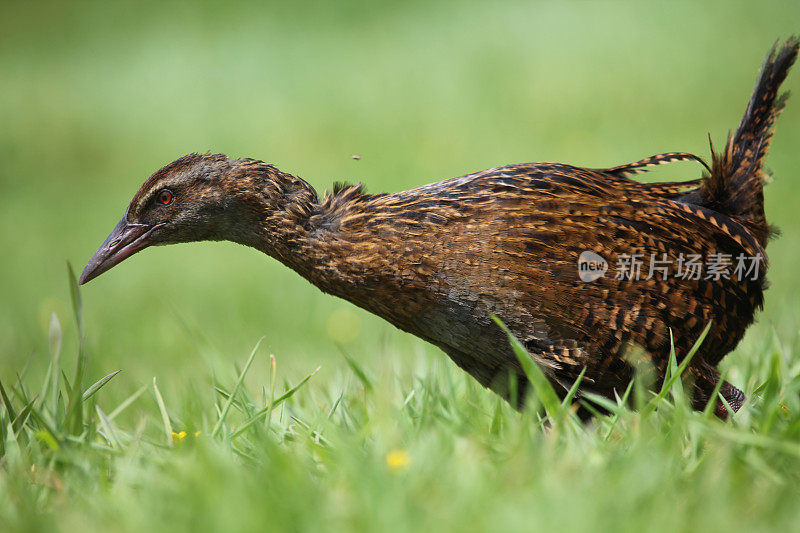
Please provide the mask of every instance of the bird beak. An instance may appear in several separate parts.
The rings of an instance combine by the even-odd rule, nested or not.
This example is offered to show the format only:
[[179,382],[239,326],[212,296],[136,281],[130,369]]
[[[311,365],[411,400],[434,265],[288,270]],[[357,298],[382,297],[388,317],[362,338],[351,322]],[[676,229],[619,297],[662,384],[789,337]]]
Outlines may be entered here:
[[86,265],[79,279],[79,284],[84,284],[98,276],[129,257],[147,247],[151,244],[149,237],[154,230],[164,225],[164,222],[152,225],[127,223],[127,212],[103,243],[92,256]]

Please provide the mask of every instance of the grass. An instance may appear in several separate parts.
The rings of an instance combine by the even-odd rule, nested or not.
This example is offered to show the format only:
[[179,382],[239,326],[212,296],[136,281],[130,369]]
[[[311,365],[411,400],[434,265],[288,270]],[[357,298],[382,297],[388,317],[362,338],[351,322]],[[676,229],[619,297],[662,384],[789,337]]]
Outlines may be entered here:
[[[87,355],[83,341],[77,343],[77,368],[69,374],[63,366],[61,325],[54,315],[50,327],[50,364],[43,381],[36,383],[23,374],[1,384],[0,435],[0,525],[4,531],[105,531],[112,523],[117,531],[278,530],[336,529],[410,531],[438,528],[469,530],[641,530],[790,530],[800,517],[796,504],[800,482],[800,368],[796,346],[771,345],[751,372],[750,402],[729,423],[690,409],[680,376],[694,351],[672,357],[672,373],[658,393],[640,392],[635,410],[626,401],[636,383],[616,401],[589,396],[559,400],[537,365],[524,365],[535,391],[521,414],[450,367],[422,361],[392,377],[377,377],[351,359],[348,371],[328,382],[317,382],[314,371],[297,383],[280,378],[280,357],[268,356],[257,342],[242,367],[173,398],[161,394],[155,378],[118,404],[103,398],[115,384],[116,372],[97,379],[84,375]],[[575,401],[607,410],[587,425],[575,413]],[[80,293],[70,270],[77,337],[83,340]],[[269,372],[245,381],[256,358],[267,359]],[[508,335],[522,362],[530,362],[521,345]]]
[[[637,409],[603,405],[609,412],[585,426],[540,383],[529,409],[519,414],[460,372],[442,353],[346,303],[326,296],[275,261],[232,243],[207,243],[147,250],[77,291],[64,280],[64,259],[80,267],[118,219],[137,186],[156,168],[187,152],[207,150],[267,160],[323,189],[338,180],[364,181],[372,191],[394,191],[506,163],[556,161],[594,167],[615,165],[667,150],[707,153],[707,132],[719,143],[740,118],[764,53],[775,39],[799,32],[800,4],[773,2],[572,3],[439,1],[369,4],[346,0],[324,6],[291,2],[41,2],[7,0],[0,16],[0,372],[0,531],[291,529],[413,530],[437,528],[475,530],[793,530],[798,521],[800,324],[800,219],[796,214],[800,161],[800,74],[792,72],[785,87],[795,92],[777,126],[768,162],[775,176],[765,193],[769,220],[783,231],[768,247],[771,263],[765,309],[721,369],[752,399],[729,423],[688,410],[680,379],[653,397],[640,381],[626,393]],[[641,179],[695,178],[699,169],[679,163]]]

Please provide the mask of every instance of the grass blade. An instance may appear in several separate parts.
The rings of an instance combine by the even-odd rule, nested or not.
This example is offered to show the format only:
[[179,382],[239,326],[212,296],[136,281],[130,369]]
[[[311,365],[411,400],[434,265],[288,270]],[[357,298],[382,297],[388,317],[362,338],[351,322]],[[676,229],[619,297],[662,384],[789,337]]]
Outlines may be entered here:
[[216,437],[221,429],[224,422],[233,403],[235,397],[242,385],[246,375],[254,359],[258,349],[264,338],[263,336],[256,344],[251,353],[233,389],[230,394],[226,403],[223,408],[218,420],[212,431],[211,436]]
[[100,420],[101,425],[107,434],[113,448],[119,449],[123,448],[118,438],[111,422],[99,406],[95,405],[96,411]]
[[12,423],[12,427],[15,433],[19,433],[20,430],[27,421],[29,417],[33,407],[34,403],[37,398],[35,397],[29,401],[19,414],[16,419],[14,419]]
[[562,406],[565,410],[569,408],[579,388],[581,382],[584,376],[586,371],[586,367],[584,367],[570,389],[567,394],[564,398],[562,402]]
[[56,314],[52,312],[49,328],[49,351],[51,359],[48,368],[42,393],[42,401],[47,403],[49,410],[55,417],[58,407],[59,386],[60,364],[60,359],[63,335],[60,323]]
[[277,376],[277,364],[275,355],[270,353],[269,366],[269,373],[270,393],[269,404],[264,407],[269,407],[269,409],[265,415],[265,424],[268,429],[271,422],[272,414],[272,407],[275,401],[275,387]]
[[[604,396],[590,392],[585,391],[581,393],[581,397],[596,405],[610,413],[619,413],[624,407]],[[587,406],[586,401],[582,405]]]
[[355,360],[353,359],[340,347],[340,349],[348,365],[362,384],[367,392],[373,391],[373,385],[367,374]]
[[10,420],[14,420],[17,418],[17,414],[6,392],[1,379],[0,382],[0,397],[7,412]]
[[257,412],[254,416],[249,419],[233,432],[231,436],[231,441],[240,435],[251,425],[257,421],[268,412],[270,412],[275,408],[291,397],[319,371],[321,367],[317,367],[312,373],[308,375],[295,386],[288,390],[270,405]]
[[536,393],[549,416],[557,421],[563,419],[565,411],[551,383],[537,363],[533,359],[528,351],[498,317],[492,315],[493,319],[507,335],[513,350]]
[[[677,356],[675,350],[673,334],[671,327],[669,330],[670,338],[670,350],[668,364],[668,369],[662,388],[666,385],[667,381],[670,377],[678,372]],[[683,398],[684,398],[683,384],[680,379],[676,379],[669,390],[676,402]]]
[[145,392],[147,388],[147,385],[143,385],[142,387],[135,392],[125,400],[115,409],[108,415],[108,420],[113,420],[125,409],[129,406]]
[[[622,409],[620,409],[613,413],[613,415],[609,422],[608,429],[603,439],[604,440],[608,440],[612,434],[614,428],[619,420]],[[633,390],[633,381],[630,381],[627,387],[623,396],[618,403],[620,407],[624,408],[627,406],[631,391]]]
[[76,277],[73,269],[71,263],[67,262],[68,274],[68,278],[70,290],[71,301],[74,317],[79,335],[82,336],[83,330],[82,307],[82,299]]
[[70,389],[67,406],[66,423],[66,430],[74,435],[82,433],[83,421],[82,396],[81,385],[86,366],[85,342],[84,340],[82,316],[82,301],[76,278],[73,270],[71,264],[67,263],[71,297],[74,315],[78,332],[78,353],[75,376]]
[[719,378],[712,393],[709,398],[710,398],[703,412],[704,418],[709,419],[713,416],[716,408],[717,402],[716,400],[720,394],[721,387],[725,380],[725,374],[721,374]]
[[[330,420],[333,415],[341,402],[344,395],[345,390],[346,389],[342,388],[327,414],[326,419]],[[405,400],[401,409],[405,407],[410,400],[413,395],[414,391],[412,390],[408,397]]]
[[647,403],[642,411],[643,416],[646,416],[653,412],[661,401],[666,397],[675,382],[680,379],[683,373],[688,366],[694,356],[698,351],[709,331],[713,322],[709,322],[689,352],[683,359],[677,368],[668,379],[666,379],[659,393]]
[[173,439],[172,434],[173,432],[171,422],[164,402],[161,394],[157,386],[156,379],[154,376],[153,381],[153,387],[155,396],[161,415],[166,437],[167,444],[168,448],[173,446]]
[[92,397],[94,394],[114,377],[122,370],[117,370],[105,376],[96,382],[92,385],[84,392],[82,396],[82,400],[85,401]]

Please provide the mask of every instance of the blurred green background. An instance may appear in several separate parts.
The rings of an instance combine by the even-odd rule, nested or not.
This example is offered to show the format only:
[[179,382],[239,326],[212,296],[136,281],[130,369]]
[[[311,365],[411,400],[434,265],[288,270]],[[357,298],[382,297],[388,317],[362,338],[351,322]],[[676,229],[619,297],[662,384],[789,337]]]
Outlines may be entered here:
[[[30,362],[29,372],[41,372],[47,364],[47,322],[55,311],[73,344],[65,260],[79,270],[118,220],[136,189],[151,172],[185,153],[210,151],[265,160],[307,179],[321,192],[335,180],[364,181],[372,191],[394,191],[507,163],[553,161],[596,167],[616,165],[663,151],[689,151],[708,156],[707,133],[720,143],[741,117],[765,52],[776,39],[800,31],[800,3],[780,2],[740,3],[484,3],[407,1],[394,3],[134,2],[3,2],[0,24],[0,375],[12,376]],[[155,375],[166,390],[183,387],[243,357],[262,335],[286,373],[299,376],[322,364],[321,378],[345,366],[336,343],[377,370],[377,357],[445,356],[349,304],[325,295],[275,261],[255,251],[229,243],[202,243],[146,250],[88,285],[83,289],[91,378],[121,368],[114,394],[123,395]],[[800,260],[799,180],[800,100],[791,100],[779,123],[768,164],[776,176],[766,193],[768,217],[784,234],[769,246],[772,265],[766,309],[728,364],[734,366],[777,330],[783,338],[797,335],[799,290],[794,269]],[[698,166],[680,164],[657,173],[657,177],[695,178]],[[800,73],[794,71],[786,86],[800,88]]]

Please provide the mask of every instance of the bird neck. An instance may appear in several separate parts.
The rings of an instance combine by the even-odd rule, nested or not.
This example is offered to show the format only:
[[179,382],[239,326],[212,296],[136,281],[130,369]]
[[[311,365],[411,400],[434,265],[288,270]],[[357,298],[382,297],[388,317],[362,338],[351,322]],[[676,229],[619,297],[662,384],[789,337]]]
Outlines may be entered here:
[[339,285],[344,285],[361,274],[349,268],[353,263],[346,253],[347,245],[341,234],[342,219],[353,212],[356,206],[350,204],[343,191],[336,188],[321,201],[313,187],[302,179],[283,173],[277,179],[273,177],[269,186],[265,188],[261,198],[266,207],[260,211],[261,222],[257,225],[259,233],[253,241],[244,243],[254,247],[278,260],[327,292],[342,292],[334,288]]
[[318,197],[312,186],[300,178],[281,171],[260,161],[238,160],[225,185],[226,199],[222,215],[215,221],[216,233],[215,240],[227,240],[255,248],[286,263],[294,262],[298,246],[306,240],[309,221],[317,209]]
[[[303,180],[289,180],[291,187],[282,187],[282,200],[276,204],[279,208],[268,212],[260,226],[261,234],[255,243],[249,244],[278,260],[301,275],[324,292],[338,296],[383,317],[397,325],[406,319],[397,313],[412,310],[407,306],[397,304],[408,299],[416,299],[419,287],[413,287],[401,273],[405,259],[418,263],[422,260],[407,255],[425,254],[423,247],[414,247],[413,251],[405,250],[398,240],[409,236],[401,227],[391,227],[383,213],[382,202],[388,195],[371,195],[364,193],[360,186],[337,186],[320,201],[314,189]],[[377,220],[384,220],[384,224],[376,225]],[[414,282],[423,281],[418,275]]]

